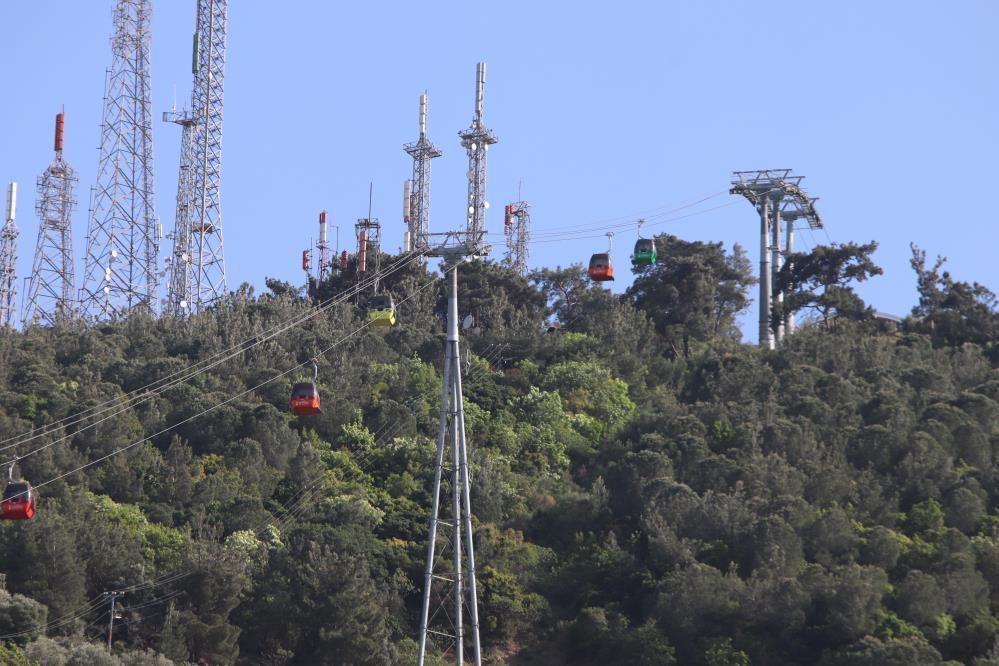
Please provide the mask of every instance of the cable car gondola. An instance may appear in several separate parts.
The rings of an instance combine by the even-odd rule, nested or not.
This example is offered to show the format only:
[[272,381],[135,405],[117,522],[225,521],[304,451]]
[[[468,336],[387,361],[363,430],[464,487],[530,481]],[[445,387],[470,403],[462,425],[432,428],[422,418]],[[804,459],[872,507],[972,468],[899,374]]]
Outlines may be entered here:
[[13,481],[13,469],[16,461],[10,465],[9,480],[3,492],[3,498],[0,502],[0,520],[29,520],[35,515],[35,498],[31,485],[26,481]]
[[614,281],[613,269],[610,257],[611,243],[611,238],[614,232],[607,232],[609,242],[608,251],[604,253],[597,253],[592,255],[590,261],[588,271],[588,276],[595,282]]
[[397,320],[395,306],[393,296],[386,294],[375,294],[369,302],[369,321],[372,326],[394,326]]
[[654,265],[657,260],[656,248],[654,239],[649,239],[641,237],[641,227],[644,223],[644,220],[639,220],[638,225],[638,231],[639,237],[635,244],[631,262],[635,266],[645,266]]
[[313,365],[314,369],[313,381],[309,382],[301,382],[294,384],[291,395],[290,404],[292,412],[297,416],[308,416],[322,413],[320,395],[316,385],[316,381],[318,376],[318,366],[314,361]]
[[655,265],[657,258],[656,247],[654,239],[643,238],[641,234],[641,228],[645,221],[641,219],[638,222],[638,239],[635,244],[633,254],[631,259],[634,266],[644,266]]

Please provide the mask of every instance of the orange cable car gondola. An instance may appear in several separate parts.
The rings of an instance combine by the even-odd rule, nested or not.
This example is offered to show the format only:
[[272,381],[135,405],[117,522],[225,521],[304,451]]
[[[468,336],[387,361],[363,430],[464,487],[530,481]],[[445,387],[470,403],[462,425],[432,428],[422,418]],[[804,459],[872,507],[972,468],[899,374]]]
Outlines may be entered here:
[[314,374],[311,382],[301,382],[294,384],[291,395],[290,404],[292,412],[297,416],[308,416],[322,413],[320,395],[316,383],[318,376],[318,365],[313,361]]
[[612,232],[608,232],[608,251],[604,253],[597,253],[592,255],[590,261],[588,271],[588,275],[592,280],[597,282],[610,281],[614,280],[613,268],[610,257]]
[[0,501],[0,520],[29,520],[35,515],[35,499],[32,487],[27,481],[13,481],[13,468],[16,463],[16,459],[10,464],[9,480],[4,490],[2,501]]

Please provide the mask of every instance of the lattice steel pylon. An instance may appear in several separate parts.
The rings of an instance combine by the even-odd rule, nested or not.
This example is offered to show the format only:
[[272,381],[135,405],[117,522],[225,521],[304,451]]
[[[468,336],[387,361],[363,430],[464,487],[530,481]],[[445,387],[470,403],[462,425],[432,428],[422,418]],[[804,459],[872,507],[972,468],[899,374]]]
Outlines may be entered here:
[[486,232],[486,214],[489,204],[486,198],[488,146],[496,143],[498,139],[493,132],[483,125],[483,111],[485,76],[485,63],[480,61],[477,65],[475,103],[475,110],[471,127],[459,133],[461,144],[466,150],[469,157],[467,211],[467,242],[480,244]]
[[[800,184],[804,177],[793,175],[791,169],[765,169],[761,170],[733,172],[730,193],[743,196],[754,205],[760,216],[761,244],[760,249],[759,310],[759,345],[772,350],[788,334],[794,331],[794,317],[786,313],[780,322],[775,325],[772,319],[774,305],[783,301],[784,293],[773,290],[783,261],[793,250],[793,232],[795,220],[804,220],[811,229],[819,229],[824,226],[815,206],[816,199],[808,196]],[[781,247],[781,221],[787,221],[785,246]]]
[[176,196],[174,228],[169,237],[172,242],[172,250],[167,260],[168,286],[163,313],[175,316],[182,316],[189,312],[193,296],[193,278],[191,266],[191,250],[194,144],[194,121],[188,113],[173,111],[163,113],[163,121],[172,122],[181,127],[181,145]]
[[37,192],[36,211],[39,217],[39,229],[34,258],[23,307],[23,323],[25,328],[33,324],[60,325],[75,315],[74,293],[75,281],[71,220],[73,207],[77,202],[74,198],[74,188],[77,178],[75,171],[63,158],[64,131],[64,113],[56,115],[55,144],[55,159],[37,180]]
[[4,224],[0,232],[0,327],[14,328],[15,324],[16,310],[16,272],[18,229],[16,225],[16,206],[17,184],[13,181],[8,184],[6,202],[6,215]]
[[155,211],[151,101],[151,67],[150,62],[152,9],[150,0],[117,0],[113,13],[112,64],[107,70],[97,180],[92,190],[83,278],[79,294],[80,313],[88,320],[95,321],[123,318],[135,310],[153,313],[157,310],[159,223]]
[[[428,644],[434,643],[445,658],[450,653],[455,664],[463,666],[466,640],[471,642],[473,665],[481,666],[477,586],[471,503],[471,483],[465,426],[459,344],[458,287],[457,275],[461,262],[487,255],[490,249],[464,231],[430,235],[441,241],[429,240],[426,255],[443,258],[448,291],[447,340],[445,344],[444,367],[430,520],[420,627],[418,665],[424,666]],[[451,506],[447,520],[440,517],[442,500]]]
[[226,274],[224,257],[221,203],[222,132],[227,23],[227,0],[198,0],[194,53],[194,86],[192,95],[193,143],[193,164],[190,250],[192,277],[192,309],[199,311],[216,303],[226,295]]
[[417,141],[405,144],[404,149],[413,159],[412,177],[404,201],[404,216],[410,236],[413,249],[419,250],[427,247],[430,221],[430,204],[431,160],[442,155],[442,151],[432,144],[427,135],[428,96],[426,92],[420,96],[419,124],[419,137]]
[[514,203],[507,204],[504,211],[504,231],[507,249],[503,260],[522,276],[527,275],[527,260],[529,256],[529,250],[531,219],[531,205],[525,201],[519,201]]

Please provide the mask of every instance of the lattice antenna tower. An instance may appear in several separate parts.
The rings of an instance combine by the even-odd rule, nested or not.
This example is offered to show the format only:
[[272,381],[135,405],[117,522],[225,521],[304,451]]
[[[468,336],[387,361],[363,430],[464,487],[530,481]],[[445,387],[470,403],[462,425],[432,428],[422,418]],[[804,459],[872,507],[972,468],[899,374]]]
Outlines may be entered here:
[[150,0],[117,0],[113,13],[112,64],[107,70],[97,180],[92,190],[83,279],[79,294],[80,314],[92,321],[123,318],[133,311],[152,313],[157,309],[158,263],[160,228],[155,212],[150,58],[152,9]]
[[427,135],[428,97],[426,92],[420,96],[419,119],[419,137],[417,141],[405,144],[404,149],[413,159],[412,179],[404,185],[404,217],[410,237],[412,249],[425,249],[428,245],[428,236],[430,229],[430,204],[431,160],[442,155],[442,151],[432,144]]
[[193,222],[192,213],[193,200],[194,144],[194,131],[195,121],[187,111],[178,112],[174,110],[163,113],[163,121],[172,122],[181,127],[181,145],[175,208],[174,228],[169,237],[172,242],[171,255],[167,258],[168,268],[168,288],[165,302],[164,313],[176,316],[182,316],[188,313],[193,299],[193,288],[194,284],[191,257],[191,242]]
[[523,201],[507,204],[504,211],[504,230],[507,248],[504,261],[524,277],[527,273],[527,262],[529,255],[529,249],[531,222],[531,206],[529,202]]
[[[372,201],[373,187],[369,185],[369,200],[368,217],[358,219],[355,224],[355,232],[357,239],[357,269],[358,277],[373,267],[375,278],[373,293],[378,293],[378,278],[380,274],[381,232],[380,219],[372,217]],[[369,259],[373,257],[373,265],[369,265]]]
[[[789,333],[793,332],[794,322],[792,315],[786,313],[780,322],[772,322],[774,305],[783,302],[784,294],[774,289],[784,259],[793,252],[794,225],[797,220],[804,220],[812,230],[823,229],[823,223],[815,207],[816,198],[809,197],[800,184],[804,177],[792,174],[792,169],[766,169],[762,170],[733,172],[731,193],[743,196],[752,203],[760,217],[759,339],[760,346],[772,349]],[[781,223],[786,221],[785,246],[781,247]]]
[[25,327],[36,324],[54,326],[63,323],[75,315],[74,303],[75,281],[71,220],[73,207],[77,202],[74,198],[74,189],[77,179],[75,171],[63,158],[65,113],[59,113],[56,117],[54,150],[55,158],[37,180],[36,211],[39,217],[39,230],[31,273],[24,302],[23,321]]
[[461,144],[466,150],[469,158],[467,211],[467,242],[477,245],[482,243],[486,229],[486,214],[489,204],[486,198],[487,174],[487,159],[488,147],[498,141],[494,133],[483,125],[483,107],[486,70],[485,62],[478,62],[477,67],[474,117],[470,128],[459,133]]
[[0,327],[14,328],[16,313],[16,272],[18,229],[16,225],[16,208],[17,186],[16,182],[10,182],[7,189],[5,222],[0,232]]
[[199,311],[212,305],[226,295],[226,276],[223,245],[223,231],[220,193],[221,187],[224,81],[226,54],[227,0],[197,0],[197,27],[194,40],[194,86],[192,95],[193,149],[191,232],[190,242],[191,248],[192,292],[191,309]]
[[332,260],[328,235],[327,210],[322,210],[319,215],[319,239],[316,246],[319,252],[319,258],[317,268],[318,272],[317,276],[320,283],[325,282],[331,274],[332,270]]

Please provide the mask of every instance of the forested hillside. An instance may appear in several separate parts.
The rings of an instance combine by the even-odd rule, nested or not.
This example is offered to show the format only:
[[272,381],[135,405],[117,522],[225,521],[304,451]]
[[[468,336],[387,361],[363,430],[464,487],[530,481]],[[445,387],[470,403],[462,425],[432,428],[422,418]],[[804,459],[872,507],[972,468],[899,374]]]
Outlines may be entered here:
[[[493,262],[462,264],[460,314],[473,316],[462,337],[482,639],[490,664],[897,665],[953,663],[999,666],[999,316],[994,295],[984,286],[962,282],[913,248],[913,274],[878,278],[917,284],[920,300],[901,326],[877,319],[852,286],[881,272],[870,258],[875,244],[833,246],[794,256],[781,275],[788,307],[807,319],[777,352],[740,342],[736,319],[750,303],[751,265],[739,248],[658,236],[658,264],[637,270],[635,284],[619,297],[588,281],[581,266],[538,271],[527,279]],[[415,664],[441,386],[444,298],[441,275],[414,261],[385,256],[386,286],[399,304],[400,326],[365,329],[364,298],[309,313],[355,283],[349,273],[303,291],[275,280],[261,296],[243,288],[215,311],[186,320],[133,317],[121,323],[0,332],[0,463],[21,455],[14,474],[36,485],[38,514],[30,521],[0,523],[0,662],[15,664]],[[325,413],[297,419],[287,409],[291,384],[310,377],[316,357]],[[129,402],[124,397],[237,345],[242,351],[164,389]],[[123,590],[111,658],[100,643],[106,639],[109,590]],[[97,419],[71,418],[115,399],[122,409]],[[14,437],[68,418],[29,442]],[[298,318],[304,321],[273,337],[266,332]]]

